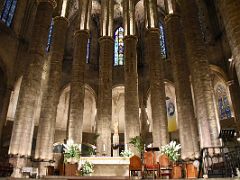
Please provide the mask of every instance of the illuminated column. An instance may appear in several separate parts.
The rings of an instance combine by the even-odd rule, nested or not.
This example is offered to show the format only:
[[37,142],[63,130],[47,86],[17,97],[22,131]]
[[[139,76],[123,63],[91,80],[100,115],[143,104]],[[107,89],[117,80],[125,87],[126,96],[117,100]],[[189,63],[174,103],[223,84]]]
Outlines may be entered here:
[[238,79],[240,85],[240,26],[239,28],[240,20],[240,15],[239,11],[240,7],[240,2],[237,0],[219,0],[219,2],[217,3],[219,6],[220,11],[222,15],[222,19],[223,19],[226,31],[226,32],[229,42],[232,52],[233,58],[235,62],[235,66]]
[[[34,108],[37,102],[37,99],[40,94],[42,74],[43,70],[44,58],[47,44],[49,29],[51,22],[53,10],[56,5],[55,0],[38,0],[38,4],[37,11],[33,27],[32,40],[29,51],[29,65],[27,68],[23,77],[22,83],[19,95],[18,103],[15,118],[9,150],[9,154],[19,155],[22,162],[20,162],[21,166],[24,166],[23,157],[27,157],[31,155],[32,143],[33,134],[34,128],[34,121],[33,117],[34,113]],[[18,171],[19,166],[15,164],[13,176],[19,176]]]
[[195,110],[198,121],[198,125],[200,137],[200,144],[201,148],[206,147],[217,146],[221,144],[218,138],[219,133],[219,129],[217,119],[217,115],[215,111],[214,105],[213,94],[214,93],[211,81],[209,65],[206,50],[202,36],[198,15],[198,8],[196,4],[195,0],[189,0],[187,1],[183,0],[179,0],[179,2],[183,18],[182,22],[185,34],[186,46],[191,76],[194,95],[196,111]]
[[111,156],[111,133],[112,111],[112,67],[113,61],[114,41],[112,37],[112,33],[113,11],[113,0],[102,0],[101,5],[102,11],[101,34],[102,37],[99,40],[100,49],[99,68],[99,77],[98,100],[98,113],[97,128],[97,132],[100,136],[97,140],[97,149],[100,154],[106,154],[107,156]]
[[[134,13],[135,15],[134,7],[135,9],[134,2],[131,0],[125,0],[124,3],[124,7],[123,11],[124,15],[124,25],[125,29],[124,34],[125,32],[124,43],[125,48],[124,52],[125,68],[124,67],[125,75],[125,144],[130,142],[130,139],[140,135],[139,111],[138,89],[138,85],[137,62],[137,54],[136,50],[137,42],[137,38],[135,35],[135,28]],[[134,150],[133,150],[135,155],[138,151]]]
[[[199,152],[198,137],[197,138],[198,130],[196,124],[196,120],[194,114],[193,102],[192,97],[190,81],[189,76],[190,75],[188,67],[187,60],[186,62],[187,56],[185,46],[185,42],[184,35],[182,29],[180,16],[175,12],[177,10],[170,9],[173,6],[169,6],[169,13],[165,18],[166,27],[167,31],[169,46],[168,45],[169,54],[169,58],[172,62],[173,75],[175,84],[176,99],[178,114],[178,122],[180,141],[182,147],[181,150],[181,159],[193,159],[199,156]],[[168,5],[172,4],[168,0]],[[193,124],[196,126],[191,126]]]
[[157,4],[156,0],[145,0],[145,11],[147,14],[147,26],[148,30],[147,34],[148,58],[149,56],[150,66],[149,70],[150,72],[150,91],[151,97],[152,119],[152,130],[153,142],[154,146],[159,147],[168,143],[169,139],[168,129],[167,116],[166,104],[165,97],[166,99],[164,81],[163,62],[160,51],[160,34],[158,26],[157,17]]
[[68,20],[64,17],[59,16],[54,18],[54,24],[51,48],[50,55],[50,69],[46,87],[45,91],[43,93],[42,104],[39,122],[39,126],[38,131],[36,147],[35,156],[36,159],[47,160],[52,160],[53,158],[52,150],[54,141],[54,137],[56,117],[57,107],[59,99],[60,93],[60,87],[62,72],[62,64],[64,52],[66,33],[68,25]]
[[238,121],[240,120],[240,102],[237,100],[240,99],[239,87],[238,83],[233,80],[230,81],[228,81],[228,86],[229,90],[232,103],[232,105],[235,117],[235,120]]
[[85,67],[87,55],[87,45],[89,37],[89,22],[90,20],[92,3],[91,0],[79,0],[80,14],[80,29],[75,32],[74,39],[74,52],[72,68],[71,86],[70,97],[70,107],[69,105],[70,110],[68,126],[68,139],[72,139],[76,143],[82,143],[83,118],[85,89],[85,82],[84,77],[85,71]]

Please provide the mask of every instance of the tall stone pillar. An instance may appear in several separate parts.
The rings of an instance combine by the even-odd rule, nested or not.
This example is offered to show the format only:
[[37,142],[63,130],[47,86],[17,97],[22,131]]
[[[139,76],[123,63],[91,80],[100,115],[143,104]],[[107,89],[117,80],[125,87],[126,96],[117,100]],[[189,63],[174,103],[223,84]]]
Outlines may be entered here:
[[[10,101],[12,90],[13,89],[9,87],[9,89],[8,87],[5,91],[4,89],[4,98],[2,100],[2,107],[0,109],[1,110],[0,113],[0,145],[1,146],[2,140],[4,123],[5,124],[7,120],[7,114]],[[1,147],[0,146],[0,149],[1,149]]]
[[148,53],[149,61],[150,69],[149,67],[150,75],[150,92],[151,96],[152,120],[152,125],[153,145],[157,147],[167,144],[169,140],[168,128],[167,115],[166,104],[165,97],[166,99],[165,91],[164,78],[163,65],[163,61],[161,57],[160,48],[160,39],[159,41],[160,34],[158,26],[157,15],[157,4],[156,0],[145,0],[145,6],[147,14],[147,23],[148,29],[147,33]]
[[112,155],[111,154],[111,138],[112,106],[112,67],[114,43],[112,37],[104,36],[99,39],[100,50],[99,69],[99,79],[98,100],[98,117],[97,130],[99,135],[100,135],[98,139],[97,140],[97,148],[99,153],[101,154],[105,154],[108,156]]
[[[140,130],[139,111],[138,88],[138,84],[137,61],[137,54],[136,50],[137,42],[137,37],[135,36],[134,9],[134,2],[131,0],[125,0],[124,3],[124,25],[125,29],[124,34],[125,34],[124,41],[125,50],[124,51],[124,55],[125,65],[124,69],[125,75],[124,73],[125,79],[125,144],[129,143],[131,139],[137,136],[140,136]],[[134,152],[134,154],[137,154],[137,150],[132,147],[131,148]]]
[[91,0],[79,0],[80,7],[80,29],[75,32],[74,39],[74,54],[72,67],[72,71],[71,84],[69,113],[68,132],[68,139],[72,139],[76,143],[82,143],[83,118],[84,105],[85,89],[85,79],[84,81],[85,68],[87,53],[87,45],[89,37],[89,22],[91,10],[91,4],[92,6]]
[[[35,20],[33,27],[32,40],[29,51],[29,65],[27,68],[23,77],[22,83],[19,95],[18,103],[15,118],[9,150],[9,154],[17,155],[23,157],[27,157],[31,155],[32,143],[34,127],[34,121],[33,117],[34,113],[34,108],[37,102],[37,98],[40,94],[42,73],[43,72],[43,68],[45,51],[47,44],[49,29],[51,22],[53,10],[56,5],[55,0],[38,0],[38,5]],[[17,176],[17,174],[12,174]]]
[[83,119],[84,103],[85,89],[85,85],[84,76],[86,60],[87,50],[87,44],[89,36],[89,32],[85,30],[80,30],[75,32],[74,39],[74,54],[72,68],[71,86],[70,97],[70,109],[68,129],[68,139],[72,139],[75,143],[82,143],[82,139]]
[[112,37],[113,9],[113,0],[102,0],[101,4],[102,12],[101,32],[101,36],[99,40],[100,51],[99,66],[99,75],[98,98],[98,112],[97,129],[97,133],[100,135],[97,140],[97,150],[100,155],[105,154],[103,155],[111,156],[111,133],[112,111],[112,71],[113,59],[114,45],[114,41]]
[[240,7],[240,2],[237,0],[219,0],[217,2],[219,6],[220,12],[221,12],[225,27],[227,35],[232,52],[233,58],[235,62],[235,67],[238,79],[239,85],[240,83],[240,25],[239,27],[240,21],[240,15],[239,11]]
[[188,59],[189,63],[189,67],[191,75],[193,89],[195,102],[196,111],[196,115],[198,120],[198,124],[200,137],[200,144],[201,148],[215,146],[219,146],[220,142],[218,138],[219,133],[219,129],[217,119],[217,115],[215,111],[213,98],[213,88],[211,82],[210,72],[205,45],[202,36],[198,15],[198,8],[195,0],[189,0],[187,1],[183,0],[179,0],[179,2],[183,19],[182,21],[184,29]]
[[54,24],[51,48],[50,55],[50,67],[49,76],[47,80],[46,87],[45,91],[43,92],[41,112],[40,115],[38,132],[37,139],[35,155],[35,159],[48,160],[52,160],[53,158],[52,149],[54,141],[55,125],[56,121],[57,107],[59,99],[60,93],[60,87],[62,72],[62,64],[64,52],[65,42],[66,33],[68,25],[68,19],[59,16],[54,18]]
[[228,82],[228,86],[229,90],[232,103],[232,105],[235,117],[235,120],[238,121],[240,120],[240,102],[238,101],[240,98],[240,94],[239,87],[238,83],[233,80],[229,81]]
[[181,159],[194,159],[195,155],[199,157],[198,135],[197,137],[198,131],[197,126],[188,126],[192,124],[197,125],[194,113],[193,103],[191,89],[189,75],[190,75],[187,62],[186,61],[187,57],[185,47],[184,37],[180,21],[180,16],[176,14],[170,14],[166,16],[165,21],[169,43],[168,47],[169,53],[169,59],[171,59],[172,63],[173,74],[175,87],[176,99],[177,106],[178,110],[178,122],[180,141],[182,147],[181,150]]

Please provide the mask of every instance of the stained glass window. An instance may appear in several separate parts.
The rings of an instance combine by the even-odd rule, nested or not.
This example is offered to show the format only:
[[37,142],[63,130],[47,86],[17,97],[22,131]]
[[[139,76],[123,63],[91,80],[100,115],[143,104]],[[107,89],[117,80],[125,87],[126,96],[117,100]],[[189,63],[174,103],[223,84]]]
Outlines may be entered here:
[[231,118],[232,115],[231,112],[229,101],[227,96],[227,92],[225,87],[224,86],[219,84],[216,89],[217,98],[218,102],[218,106],[219,116],[220,120]]
[[53,30],[54,26],[53,28],[54,24],[54,22],[52,18],[51,24],[49,30],[48,39],[46,51],[49,52],[51,47],[52,40]]
[[17,0],[5,0],[2,7],[3,7],[0,13],[1,17],[0,16],[1,21],[3,21],[9,28],[12,22],[16,7],[17,3]]
[[166,59],[167,57],[166,42],[165,33],[163,25],[160,23],[159,27],[160,31],[160,43],[161,55],[163,59]]
[[87,47],[87,52],[86,59],[86,63],[90,63],[90,54],[91,40],[91,36],[88,40]]
[[121,65],[125,64],[124,63],[124,44],[123,40],[124,36],[124,29],[121,27],[119,27],[115,32],[115,38],[114,36],[115,41],[114,52],[114,66]]

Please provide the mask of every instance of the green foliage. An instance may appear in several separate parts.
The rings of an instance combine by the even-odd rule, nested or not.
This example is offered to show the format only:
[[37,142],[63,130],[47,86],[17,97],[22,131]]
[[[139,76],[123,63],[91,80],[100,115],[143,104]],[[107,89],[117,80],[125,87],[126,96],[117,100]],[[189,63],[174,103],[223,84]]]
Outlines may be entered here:
[[90,174],[94,172],[93,167],[94,169],[94,166],[91,162],[85,161],[83,165],[82,166],[81,171],[83,176],[86,175]]
[[67,144],[64,144],[64,161],[65,163],[72,160],[78,161],[79,160],[81,151],[80,150],[80,145],[78,144],[74,144],[73,141],[68,141]]
[[169,144],[165,145],[160,148],[161,153],[162,153],[168,156],[170,160],[175,162],[179,159],[180,155],[179,150],[180,152],[181,146],[181,145],[176,143],[176,141],[171,141]]
[[129,150],[123,150],[120,154],[120,156],[125,157],[130,157],[134,155],[133,152],[132,152]]
[[144,144],[142,138],[139,136],[135,136],[137,137],[131,138],[129,143],[133,145],[139,152],[141,154],[144,150]]

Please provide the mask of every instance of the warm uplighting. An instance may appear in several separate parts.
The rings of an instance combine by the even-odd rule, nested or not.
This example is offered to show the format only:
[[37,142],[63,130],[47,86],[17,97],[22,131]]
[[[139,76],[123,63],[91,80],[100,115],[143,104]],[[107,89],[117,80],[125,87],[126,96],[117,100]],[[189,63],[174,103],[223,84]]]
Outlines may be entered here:
[[68,0],[63,0],[62,8],[61,15],[62,17],[66,17],[67,1]]

